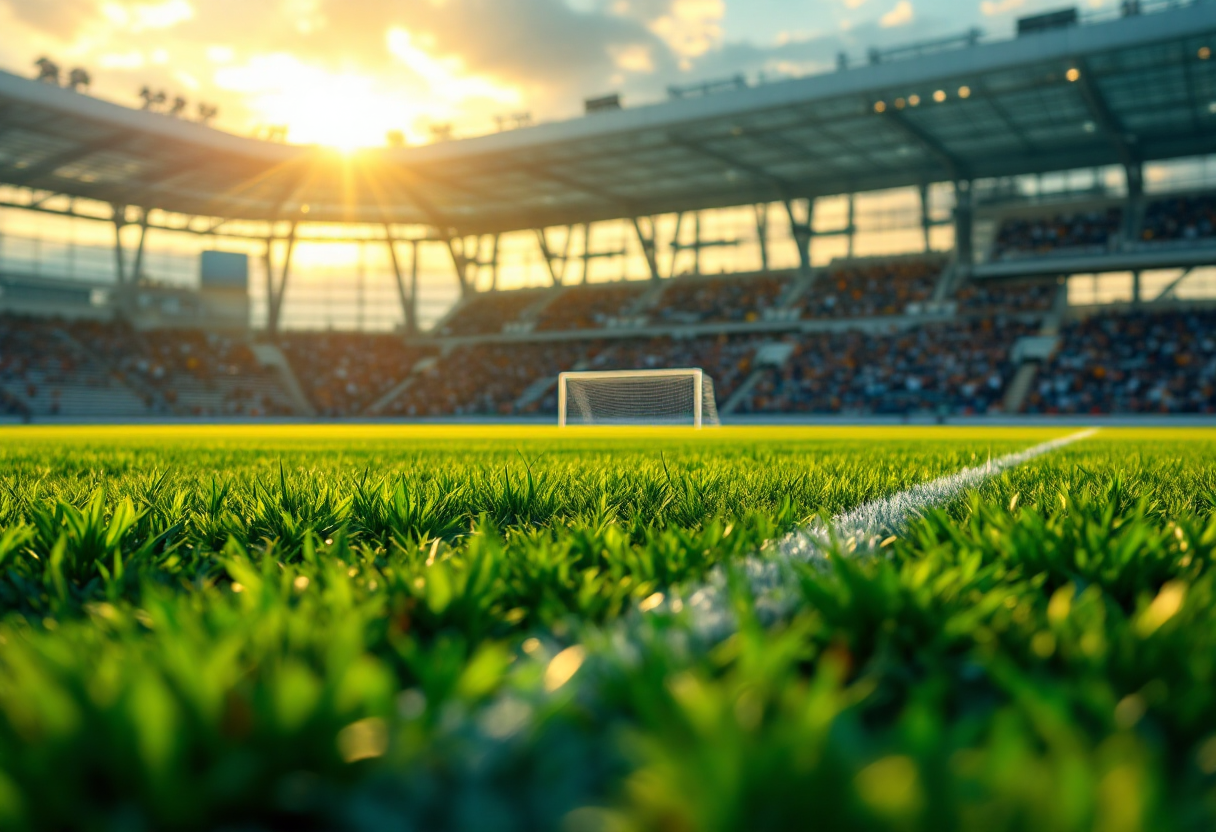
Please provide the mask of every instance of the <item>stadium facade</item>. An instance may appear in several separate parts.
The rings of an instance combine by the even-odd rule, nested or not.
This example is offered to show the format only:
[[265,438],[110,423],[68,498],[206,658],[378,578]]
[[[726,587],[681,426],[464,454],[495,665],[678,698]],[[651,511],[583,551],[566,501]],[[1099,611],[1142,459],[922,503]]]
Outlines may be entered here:
[[[58,275],[0,269],[0,386],[7,411],[27,417],[259,414],[448,416],[541,414],[553,410],[555,376],[564,370],[702,365],[716,379],[723,413],[971,414],[1019,412],[1212,412],[1216,407],[1216,317],[1187,292],[1216,260],[1216,197],[1201,182],[1156,188],[1148,171],[1167,162],[1201,170],[1216,150],[1216,4],[1128,2],[1114,19],[1087,22],[1069,14],[1027,22],[1016,39],[988,43],[973,34],[871,54],[863,64],[803,79],[682,91],[670,101],[469,139],[348,154],[241,138],[156,113],[134,110],[0,72],[0,207],[110,225],[115,283],[105,289]],[[298,246],[345,241],[382,247],[391,265],[403,331],[383,336],[280,331]],[[169,288],[146,279],[145,242],[150,231],[244,247],[261,257],[265,326],[250,333],[248,266],[210,254],[197,287]],[[853,258],[853,195],[897,188],[918,193],[921,252],[889,257]],[[702,233],[706,211],[753,215],[753,267],[738,274],[706,274],[705,258],[742,240]],[[419,262],[428,250],[449,258],[460,300],[428,330],[419,327]],[[549,286],[499,292],[502,240],[529,238]],[[588,282],[594,260],[632,254],[649,280]],[[825,230],[816,207],[844,194],[849,209],[842,225]],[[591,226],[610,222],[632,234],[606,250],[593,248]],[[1028,178],[1063,174],[1073,185],[1051,194],[1025,186]],[[825,237],[846,242],[841,256],[823,263]]]

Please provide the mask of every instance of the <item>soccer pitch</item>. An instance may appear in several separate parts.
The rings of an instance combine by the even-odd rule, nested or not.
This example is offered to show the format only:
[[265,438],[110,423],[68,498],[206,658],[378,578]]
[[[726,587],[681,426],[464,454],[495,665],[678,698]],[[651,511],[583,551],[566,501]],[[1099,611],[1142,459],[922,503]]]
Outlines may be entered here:
[[[1014,830],[1199,829],[1216,823],[1216,435],[1209,431],[935,428],[817,428],[681,430],[262,426],[258,427],[12,428],[0,434],[0,829],[780,830],[806,828]],[[809,529],[818,536],[810,555],[789,557]]]

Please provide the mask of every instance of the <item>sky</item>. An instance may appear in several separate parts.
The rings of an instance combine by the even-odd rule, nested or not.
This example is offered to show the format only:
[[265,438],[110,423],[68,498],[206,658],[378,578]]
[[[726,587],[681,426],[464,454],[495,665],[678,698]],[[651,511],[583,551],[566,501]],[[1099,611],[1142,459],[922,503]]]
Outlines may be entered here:
[[[34,61],[45,54],[66,70],[81,65],[92,73],[92,94],[137,107],[141,86],[188,98],[192,114],[198,102],[214,103],[220,111],[217,127],[246,136],[285,127],[288,142],[346,147],[384,145],[388,131],[400,131],[410,144],[430,141],[435,126],[450,125],[456,136],[482,134],[496,129],[496,117],[528,113],[538,122],[577,116],[585,98],[619,91],[626,106],[662,99],[668,85],[695,83],[745,73],[749,78],[803,75],[832,69],[841,50],[859,59],[869,49],[958,33],[976,25],[992,37],[1009,37],[1017,17],[1065,5],[1068,0],[0,0],[0,69],[32,75]],[[1079,0],[1084,8],[1111,6],[1118,0]]]

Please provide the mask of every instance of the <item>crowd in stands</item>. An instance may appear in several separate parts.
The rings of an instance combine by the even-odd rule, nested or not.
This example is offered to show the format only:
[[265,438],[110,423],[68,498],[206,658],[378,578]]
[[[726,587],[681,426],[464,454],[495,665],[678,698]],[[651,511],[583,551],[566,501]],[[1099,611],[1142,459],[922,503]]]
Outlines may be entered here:
[[1216,238],[1216,196],[1210,195],[1181,196],[1155,200],[1147,206],[1141,232],[1141,239],[1147,242],[1183,240],[1199,240]]
[[895,258],[866,263],[847,263],[832,269],[816,283],[811,296],[804,301],[803,318],[849,318],[898,315],[905,314],[909,305],[930,300],[946,263],[943,257]]
[[389,334],[369,334],[346,332],[294,333],[280,338],[280,345],[292,366],[298,381],[319,415],[330,417],[359,416],[408,376],[419,361],[434,352],[431,348],[407,346],[401,336]]
[[533,385],[541,385],[542,389],[535,391],[537,399],[542,395],[544,387],[556,380],[558,374],[582,364],[599,349],[593,342],[477,344],[459,347],[413,376],[410,385],[383,410],[384,414],[412,417],[441,416],[488,416],[533,412],[537,409],[519,401]]
[[[119,416],[194,415],[198,416],[285,415],[292,410],[271,372],[259,366],[245,340],[189,329],[141,332],[124,323],[82,320],[70,321],[2,315],[0,325],[0,409],[25,415]],[[73,411],[59,407],[71,397]]]
[[249,416],[290,415],[292,407],[271,370],[260,366],[245,338],[191,329],[137,331],[125,323],[79,322],[70,327],[69,335],[92,355],[102,356],[114,374],[143,397],[152,414],[207,416]]
[[1025,313],[1046,312],[1051,308],[1056,299],[1061,287],[1055,280],[968,282],[954,294],[958,313],[963,314],[996,315],[1006,313]]
[[1092,317],[1065,325],[1057,354],[1042,367],[1026,405],[1027,412],[1053,414],[1144,413],[1216,414],[1216,311],[1198,309],[1152,313],[1142,312]]
[[537,318],[535,330],[540,331],[563,331],[602,328],[608,325],[611,320],[625,316],[631,308],[651,286],[650,282],[635,281],[611,283],[569,287],[545,306]]
[[804,335],[794,338],[794,352],[780,369],[774,369],[755,386],[740,412],[881,415],[930,413],[938,416],[984,414],[1001,410],[1006,386],[1016,369],[1010,359],[1010,348],[1016,339],[1033,331],[1027,324],[996,317],[970,321],[928,325],[905,331],[865,332],[861,330]]
[[993,250],[993,259],[1010,259],[1015,257],[1065,251],[1076,253],[1081,251],[1100,252],[1108,249],[1120,231],[1123,214],[1121,207],[1112,207],[1107,209],[1056,215],[1049,217],[1006,218],[1000,226]]
[[661,324],[691,324],[709,322],[752,322],[761,320],[765,310],[776,306],[790,285],[791,279],[788,275],[762,274],[740,277],[717,277],[687,276],[676,279],[663,292],[658,309],[654,310],[651,316],[653,322]]
[[410,385],[384,409],[385,414],[415,417],[452,415],[475,416],[553,414],[557,411],[556,381],[559,373],[571,369],[654,369],[680,367],[701,367],[714,381],[719,403],[724,402],[750,373],[752,358],[759,345],[770,339],[765,336],[720,336],[716,337],[632,339],[537,343],[484,344],[461,347],[412,377]]
[[530,307],[544,299],[543,290],[514,290],[478,294],[465,299],[449,318],[441,324],[438,334],[445,336],[461,336],[502,333],[505,325],[515,321]]
[[0,319],[0,413],[27,417],[32,413],[31,401],[37,398],[42,386],[52,388],[75,376],[83,358],[57,336],[58,322],[3,315]]

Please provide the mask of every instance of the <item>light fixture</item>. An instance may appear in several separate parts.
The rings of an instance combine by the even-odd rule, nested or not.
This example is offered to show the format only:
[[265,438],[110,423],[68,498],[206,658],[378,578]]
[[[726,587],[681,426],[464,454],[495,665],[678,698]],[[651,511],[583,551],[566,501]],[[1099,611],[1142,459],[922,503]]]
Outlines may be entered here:
[[877,101],[874,105],[874,111],[877,113],[883,113],[886,109],[886,105],[884,101]]
[[1073,67],[1068,69],[1066,73],[1066,77],[1069,82],[1076,82],[1080,77],[1080,73],[1079,69]]
[[303,214],[308,214],[310,211],[310,206],[307,204],[302,204],[300,207],[300,212]]
[[938,90],[934,93],[933,97],[936,102],[941,103],[945,101],[947,97],[946,91],[942,90]]
[[895,100],[895,105],[896,109],[903,109],[906,105],[905,99],[901,97]]
[[1216,114],[1216,101],[1209,102],[1208,109],[1209,113]]
[[918,94],[914,94],[908,97],[908,102],[910,106],[915,107],[919,105],[921,99]]
[[1208,60],[1211,56],[1211,48],[1207,46],[1201,46],[1198,51],[1198,58],[1201,60]]
[[959,87],[958,93],[959,97],[964,99],[969,98],[971,94],[971,90],[969,86],[963,86]]
[[1087,133],[1094,133],[1096,129],[1096,124],[1092,121],[1087,121],[1083,123],[1083,130]]

